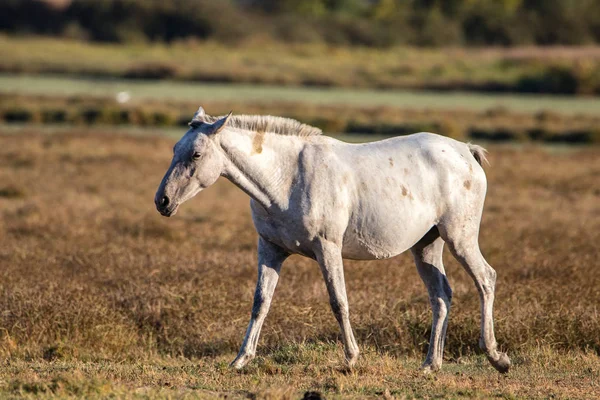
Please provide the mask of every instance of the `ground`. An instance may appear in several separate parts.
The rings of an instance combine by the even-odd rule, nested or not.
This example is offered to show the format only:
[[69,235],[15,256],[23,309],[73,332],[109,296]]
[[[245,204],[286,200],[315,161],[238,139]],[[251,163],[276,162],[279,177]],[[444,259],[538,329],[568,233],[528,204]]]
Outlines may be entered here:
[[193,398],[216,397],[300,398],[308,391],[316,391],[328,398],[390,396],[401,398],[592,398],[600,396],[600,319],[597,308],[600,297],[600,150],[596,147],[579,148],[490,145],[489,187],[480,236],[482,250],[498,274],[495,320],[499,346],[511,356],[514,366],[507,376],[496,373],[478,349],[479,309],[477,293],[469,277],[446,251],[445,262],[454,294],[443,370],[431,376],[417,370],[424,357],[429,336],[430,313],[427,295],[408,253],[387,261],[345,262],[351,320],[363,355],[352,371],[345,369],[337,325],[329,308],[325,287],[316,263],[295,255],[286,262],[258,348],[258,358],[240,373],[227,368],[240,346],[250,312],[256,276],[255,259],[256,237],[249,214],[248,197],[228,182],[220,181],[183,206],[174,218],[164,219],[154,210],[153,195],[170,161],[173,138],[84,131],[54,134],[31,128],[0,134],[0,397],[58,397]]

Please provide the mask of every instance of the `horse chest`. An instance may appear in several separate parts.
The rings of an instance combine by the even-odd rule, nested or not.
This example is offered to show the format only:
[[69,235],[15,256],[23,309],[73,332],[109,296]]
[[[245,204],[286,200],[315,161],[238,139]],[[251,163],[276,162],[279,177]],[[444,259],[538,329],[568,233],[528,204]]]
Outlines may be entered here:
[[252,216],[257,233],[262,237],[272,243],[277,245],[293,254],[298,254],[314,258],[314,252],[312,249],[312,244],[317,232],[309,232],[305,223],[301,218],[283,215],[277,216],[270,215],[260,206],[252,201]]

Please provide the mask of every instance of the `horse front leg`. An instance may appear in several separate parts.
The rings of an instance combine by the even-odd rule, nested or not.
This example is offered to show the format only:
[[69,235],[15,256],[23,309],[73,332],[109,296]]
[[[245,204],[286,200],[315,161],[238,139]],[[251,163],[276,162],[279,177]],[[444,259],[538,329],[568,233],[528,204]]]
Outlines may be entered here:
[[320,247],[316,252],[316,257],[322,271],[330,299],[330,305],[341,330],[344,347],[346,361],[349,367],[353,366],[358,358],[359,352],[352,330],[349,318],[349,310],[344,277],[343,264],[340,246],[323,239],[320,243]]
[[255,293],[251,317],[244,341],[236,358],[230,365],[239,370],[255,357],[257,344],[263,323],[268,313],[275,288],[278,282],[279,274],[282,264],[289,254],[279,247],[268,242],[260,237],[258,245],[258,278]]

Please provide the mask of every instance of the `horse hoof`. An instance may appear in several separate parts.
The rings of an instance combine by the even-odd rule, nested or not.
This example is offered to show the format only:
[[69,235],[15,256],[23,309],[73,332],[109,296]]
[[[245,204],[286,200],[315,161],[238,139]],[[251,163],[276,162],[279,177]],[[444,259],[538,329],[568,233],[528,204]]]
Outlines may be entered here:
[[435,373],[435,369],[430,366],[425,366],[420,368],[423,375],[430,375]]
[[437,366],[433,364],[423,364],[420,368],[420,369],[424,375],[429,375],[434,373],[440,369],[440,366]]
[[496,359],[488,358],[493,367],[498,371],[503,374],[508,372],[510,368],[511,364],[511,362],[509,358],[506,353],[503,353],[499,352],[499,357]]
[[359,354],[358,350],[357,352],[349,356],[347,354],[345,358],[346,364],[348,368],[352,368],[356,363],[358,359]]

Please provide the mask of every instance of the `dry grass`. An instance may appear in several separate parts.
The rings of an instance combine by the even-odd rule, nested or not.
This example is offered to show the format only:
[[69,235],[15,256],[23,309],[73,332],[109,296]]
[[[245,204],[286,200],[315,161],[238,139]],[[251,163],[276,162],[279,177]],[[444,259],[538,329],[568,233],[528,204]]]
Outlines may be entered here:
[[512,355],[515,367],[507,376],[498,376],[478,350],[478,302],[476,290],[465,273],[447,253],[446,265],[454,293],[444,371],[428,378],[417,371],[428,341],[430,312],[426,293],[408,254],[386,261],[345,263],[353,325],[363,356],[354,372],[344,370],[336,323],[329,309],[325,287],[316,264],[301,257],[292,257],[286,264],[258,349],[260,357],[243,373],[226,368],[238,349],[249,317],[255,282],[255,241],[246,196],[227,182],[220,182],[184,206],[176,217],[167,220],[154,211],[153,194],[170,160],[171,139],[81,132],[56,135],[0,135],[0,189],[9,196],[0,196],[0,354],[0,397],[63,397],[213,397],[224,393],[232,397],[297,398],[310,389],[331,397],[357,397],[387,395],[406,397],[592,398],[600,396],[600,317],[597,310],[600,297],[600,160],[598,148],[562,151],[531,147],[490,149],[489,191],[480,240],[485,254],[498,273],[496,318],[498,342]]

